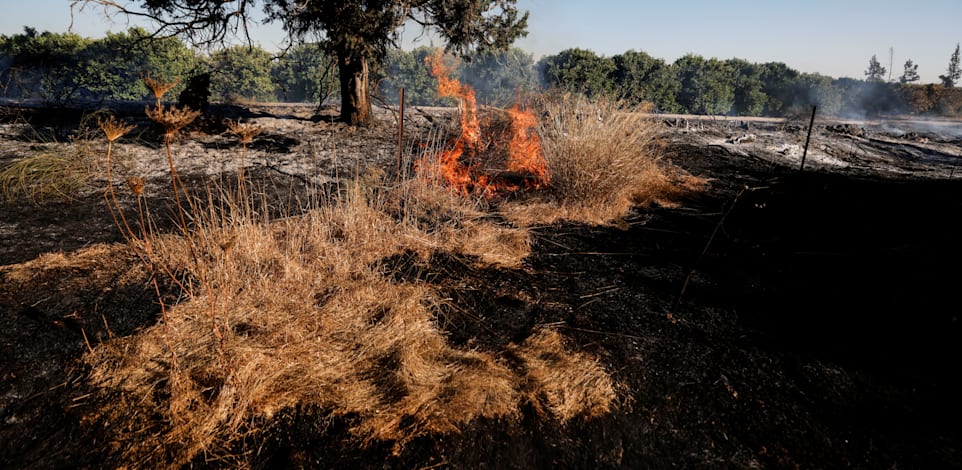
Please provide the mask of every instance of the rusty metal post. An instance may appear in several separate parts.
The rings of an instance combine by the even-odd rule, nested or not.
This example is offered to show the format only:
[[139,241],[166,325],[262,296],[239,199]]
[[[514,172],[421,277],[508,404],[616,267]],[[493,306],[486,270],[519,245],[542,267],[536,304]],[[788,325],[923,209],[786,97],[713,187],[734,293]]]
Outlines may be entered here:
[[801,161],[800,171],[803,171],[807,154],[815,118],[817,106],[813,105],[812,109],[812,113],[809,127]]
[[399,119],[398,142],[398,148],[397,177],[400,182],[403,169],[403,146],[404,124],[404,116],[405,94],[403,86],[400,90],[399,100],[400,102]]

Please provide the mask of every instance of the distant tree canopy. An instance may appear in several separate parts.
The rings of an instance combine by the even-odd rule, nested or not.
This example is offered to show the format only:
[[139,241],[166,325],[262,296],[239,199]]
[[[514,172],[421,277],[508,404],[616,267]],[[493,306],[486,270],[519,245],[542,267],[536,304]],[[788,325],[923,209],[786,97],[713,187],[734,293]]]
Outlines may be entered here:
[[[270,20],[281,23],[293,41],[302,41],[308,38],[323,38],[319,43],[337,60],[342,118],[350,124],[366,124],[371,120],[370,89],[370,70],[381,63],[396,40],[399,29],[409,20],[438,33],[446,42],[449,49],[459,53],[507,49],[516,38],[526,34],[527,13],[522,14],[515,6],[516,0],[351,0],[302,2],[294,0],[265,0],[262,5]],[[158,24],[157,34],[182,36],[192,43],[208,43],[221,41],[230,34],[244,31],[256,2],[226,2],[214,0],[146,0],[139,9],[126,7],[111,0],[74,0],[73,5],[99,5],[114,9],[129,16],[146,17]]]
[[868,69],[865,71],[866,81],[871,82],[882,82],[885,80],[886,68],[881,65],[878,60],[876,55],[873,55],[870,60]]
[[[886,113],[957,115],[962,113],[962,89],[938,84],[918,85],[917,64],[907,60],[904,74],[894,83],[801,73],[780,62],[753,63],[740,59],[708,59],[691,53],[669,64],[642,51],[630,50],[612,57],[600,56],[589,50],[571,49],[537,60],[521,49],[511,49],[466,53],[453,73],[476,90],[479,103],[500,106],[510,105],[521,94],[552,87],[572,92],[623,100],[629,104],[651,103],[656,112],[732,115],[800,116],[817,104],[820,113],[847,116]],[[281,53],[272,53],[255,46],[236,46],[200,55],[177,38],[155,39],[145,29],[133,28],[95,40],[70,33],[49,33],[26,28],[23,33],[0,37],[0,96],[12,98],[37,98],[60,104],[76,98],[99,100],[139,100],[149,95],[140,78],[149,71],[155,78],[187,80],[192,75],[209,72],[214,100],[242,99],[260,101],[321,102],[339,93],[338,61],[321,43],[300,43]],[[437,82],[430,74],[424,60],[439,49],[423,46],[410,51],[388,48],[382,61],[372,69],[369,90],[380,102],[395,104],[403,86],[407,104],[453,106],[453,101],[437,96]],[[173,100],[180,89],[176,89],[168,97]]]
[[630,50],[612,58],[615,65],[615,69],[611,79],[617,89],[621,98],[634,105],[646,102],[652,103],[657,111],[672,113],[682,111],[677,99],[681,85],[674,77],[673,72],[668,64],[664,60],[655,58],[644,52]]
[[918,73],[918,65],[914,64],[912,60],[907,60],[904,65],[904,70],[903,74],[899,78],[899,82],[903,84],[912,83],[919,81],[920,77]]
[[962,66],[960,66],[960,47],[958,43],[950,59],[949,64],[945,75],[940,75],[939,77],[944,87],[949,88],[954,87],[962,76]]
[[95,40],[84,38],[72,33],[38,33],[34,28],[26,28],[22,34],[0,37],[0,81],[7,96],[42,99],[54,103],[63,103],[74,98],[115,99],[142,99],[149,93],[139,77],[149,71],[164,78],[184,76],[196,66],[196,58],[191,50],[175,39],[148,40],[148,33],[140,28],[132,28],[122,33],[111,33],[101,39]]
[[246,46],[234,46],[213,52],[208,60],[209,66],[214,72],[211,79],[211,92],[214,99],[226,101],[245,99],[256,101],[275,101],[277,88],[271,78],[272,64],[272,54],[260,48],[250,48]]
[[540,75],[544,83],[559,87],[572,92],[582,93],[588,96],[606,95],[612,93],[614,84],[611,79],[611,75],[615,72],[616,66],[612,59],[599,56],[591,51],[577,48],[563,51],[556,55],[543,58],[539,63]]

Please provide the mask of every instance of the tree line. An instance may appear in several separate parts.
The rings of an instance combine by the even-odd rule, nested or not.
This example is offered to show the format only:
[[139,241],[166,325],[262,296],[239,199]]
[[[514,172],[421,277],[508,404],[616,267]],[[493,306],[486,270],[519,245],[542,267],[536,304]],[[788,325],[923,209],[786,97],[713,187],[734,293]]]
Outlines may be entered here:
[[171,95],[175,97],[190,76],[211,73],[210,88],[212,99],[220,101],[318,101],[331,92],[330,86],[323,83],[325,68],[330,68],[330,62],[316,44],[301,43],[278,55],[257,47],[233,46],[207,54],[199,53],[176,38],[152,38],[150,32],[138,27],[119,33],[109,33],[103,38],[95,39],[85,38],[73,33],[40,32],[28,26],[21,35],[0,35],[0,97],[38,99],[55,104],[63,104],[71,100],[139,100],[148,98],[149,92],[141,79],[146,73],[165,80],[182,80]]
[[[456,76],[476,89],[479,103],[505,107],[522,95],[539,89],[558,88],[595,97],[606,96],[632,104],[651,103],[657,112],[718,115],[788,116],[806,113],[813,106],[818,106],[821,114],[851,116],[891,113],[958,115],[962,112],[962,92],[955,86],[959,76],[958,46],[946,74],[938,84],[918,84],[917,65],[908,60],[898,81],[885,81],[886,70],[873,55],[864,79],[836,78],[814,73],[801,73],[780,62],[752,63],[739,58],[722,60],[689,53],[671,63],[634,49],[608,58],[585,49],[569,49],[537,60],[521,49],[475,51],[458,61]],[[231,46],[203,55],[175,37],[153,38],[148,31],[136,27],[120,33],[110,33],[96,40],[69,33],[52,33],[26,28],[22,34],[0,36],[0,96],[11,98],[36,98],[58,104],[74,99],[115,100],[140,100],[149,95],[140,77],[149,72],[163,79],[186,78],[209,72],[211,97],[215,101],[271,101],[319,103],[339,95],[338,64],[322,43],[301,42],[278,54],[253,46]],[[388,48],[382,61],[371,69],[370,91],[376,102],[396,103],[399,89],[404,87],[407,104],[423,106],[454,104],[438,96],[435,82],[424,62],[437,49],[425,46],[409,51]]]

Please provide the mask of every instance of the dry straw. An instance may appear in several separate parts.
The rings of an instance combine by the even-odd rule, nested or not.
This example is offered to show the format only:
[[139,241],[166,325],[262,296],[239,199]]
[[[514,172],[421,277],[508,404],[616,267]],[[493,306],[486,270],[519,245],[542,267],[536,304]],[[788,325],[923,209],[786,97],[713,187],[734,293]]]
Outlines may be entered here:
[[[480,262],[515,264],[528,252],[526,232],[494,225],[474,203],[413,179],[397,187],[367,175],[340,195],[299,216],[265,223],[266,216],[251,218],[241,202],[195,216],[196,226],[190,241],[177,237],[160,237],[155,249],[168,265],[189,267],[189,272],[204,273],[213,289],[168,310],[169,322],[97,348],[88,358],[95,381],[112,400],[100,417],[132,432],[125,436],[127,459],[175,466],[191,461],[199,452],[223,453],[283,409],[301,408],[350,418],[357,443],[395,442],[397,452],[417,436],[457,432],[478,418],[517,420],[525,403],[533,403],[543,419],[564,421],[597,416],[609,410],[615,398],[615,384],[595,358],[572,349],[556,334],[542,332],[503,351],[484,352],[452,345],[435,321],[441,301],[428,284],[397,281],[382,270],[380,260],[405,252],[421,253],[425,259],[437,251],[476,251]],[[223,328],[222,349],[230,367],[223,367],[207,320],[210,304],[215,306]],[[137,426],[149,416],[161,416],[168,426]],[[509,366],[503,355],[519,356],[523,363]],[[167,366],[170,356],[176,357],[178,367]],[[198,256],[189,255],[191,242]]]
[[[398,452],[416,437],[457,432],[479,420],[517,420],[529,409],[540,419],[562,422],[605,415],[615,407],[622,388],[597,358],[580,350],[556,330],[541,327],[501,349],[479,350],[450,343],[436,320],[445,301],[427,281],[402,281],[384,260],[414,253],[412,262],[430,270],[429,260],[438,253],[451,254],[485,267],[519,267],[530,251],[529,225],[565,219],[607,224],[625,215],[632,204],[665,203],[680,192],[677,183],[690,181],[660,161],[659,127],[637,111],[612,102],[591,102],[569,94],[546,98],[541,107],[547,122],[538,128],[553,176],[550,188],[500,201],[500,215],[489,201],[461,197],[422,178],[388,181],[383,171],[358,169],[354,181],[340,181],[338,191],[282,218],[270,218],[277,208],[254,204],[245,192],[223,191],[204,206],[190,205],[192,228],[188,231],[180,205],[183,234],[151,237],[152,262],[190,280],[182,284],[196,289],[174,306],[164,306],[163,323],[98,346],[87,357],[93,383],[101,388],[104,405],[91,418],[115,431],[123,461],[145,466],[182,466],[202,455],[224,457],[272,424],[271,419],[286,410],[313,410],[319,419],[343,417],[359,445],[389,440]],[[163,126],[174,191],[180,191],[170,146],[173,135],[196,118],[196,112],[157,105],[147,115]],[[231,122],[228,127],[245,149],[263,129],[251,123]],[[142,200],[144,181],[130,177],[128,186]]]
[[503,210],[515,223],[526,225],[554,222],[560,220],[598,224],[617,222],[627,215],[632,207],[656,204],[669,205],[680,196],[700,189],[703,182],[666,163],[663,158],[663,125],[650,117],[650,105],[628,106],[621,102],[602,98],[591,100],[576,94],[553,92],[543,95],[539,104],[542,120],[538,130],[545,155],[552,173],[552,181],[547,191],[535,194],[523,201],[504,205]]

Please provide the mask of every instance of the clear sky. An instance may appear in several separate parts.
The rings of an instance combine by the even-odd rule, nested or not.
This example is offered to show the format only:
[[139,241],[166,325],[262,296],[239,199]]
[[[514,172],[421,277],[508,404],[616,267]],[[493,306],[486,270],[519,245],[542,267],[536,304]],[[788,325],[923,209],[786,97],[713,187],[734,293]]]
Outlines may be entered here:
[[[956,44],[962,41],[962,0],[755,0],[634,1],[630,0],[518,0],[519,7],[530,11],[529,35],[516,44],[538,57],[574,47],[588,49],[602,55],[611,56],[630,49],[641,50],[670,62],[687,53],[724,59],[736,57],[755,62],[779,61],[803,72],[816,72],[837,77],[863,78],[871,56],[875,54],[882,65],[889,68],[889,48],[894,50],[892,78],[900,76],[907,58],[917,63],[923,82],[937,82],[939,74],[944,73]],[[71,21],[70,0],[0,0],[0,34],[20,33],[25,25],[57,32],[66,31]],[[120,31],[128,26],[121,17],[110,24],[97,10],[89,9],[75,17],[74,31],[85,36],[99,37],[107,30]],[[267,49],[273,49],[283,40],[280,28],[275,25],[252,29],[254,40]],[[405,44],[419,34],[413,28],[405,33]],[[422,38],[421,45],[430,40]]]

